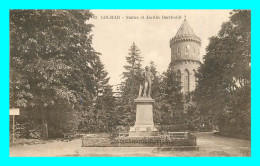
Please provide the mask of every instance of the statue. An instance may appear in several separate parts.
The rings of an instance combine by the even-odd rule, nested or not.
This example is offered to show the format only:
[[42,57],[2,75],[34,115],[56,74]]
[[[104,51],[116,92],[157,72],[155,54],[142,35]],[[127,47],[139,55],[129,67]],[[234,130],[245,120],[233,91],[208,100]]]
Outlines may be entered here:
[[[146,71],[142,72],[142,78],[143,78],[140,83],[139,93],[139,97],[151,97],[151,88],[152,82],[154,78],[153,74],[150,71],[148,65],[147,67],[146,65],[145,70]],[[143,91],[143,96],[142,94]]]

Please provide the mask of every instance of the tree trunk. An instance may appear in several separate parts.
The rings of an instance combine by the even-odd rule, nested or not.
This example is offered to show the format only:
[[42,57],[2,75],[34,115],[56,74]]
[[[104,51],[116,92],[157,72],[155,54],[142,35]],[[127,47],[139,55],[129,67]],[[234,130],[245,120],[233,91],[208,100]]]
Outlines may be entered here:
[[45,125],[44,123],[45,127],[45,138],[47,141],[48,137],[48,125],[46,117],[45,120]]
[[46,115],[47,117],[46,112],[46,110],[43,109],[42,112],[42,119],[43,133],[43,137],[46,141],[48,138],[48,127],[47,120]]

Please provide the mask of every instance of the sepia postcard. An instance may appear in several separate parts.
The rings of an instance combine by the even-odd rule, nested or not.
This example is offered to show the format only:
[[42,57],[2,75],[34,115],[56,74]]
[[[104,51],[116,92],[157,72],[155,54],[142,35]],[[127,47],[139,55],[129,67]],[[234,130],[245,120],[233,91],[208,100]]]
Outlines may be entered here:
[[10,10],[9,34],[10,38],[10,76],[9,80],[10,118],[9,130],[10,157],[86,157],[90,156],[121,157],[129,156],[160,157],[251,157],[251,10],[245,10]]

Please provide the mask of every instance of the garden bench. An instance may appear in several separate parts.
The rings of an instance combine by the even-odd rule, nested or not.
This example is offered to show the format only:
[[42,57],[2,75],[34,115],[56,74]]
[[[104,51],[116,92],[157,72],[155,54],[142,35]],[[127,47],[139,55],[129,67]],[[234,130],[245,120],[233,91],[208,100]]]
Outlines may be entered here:
[[71,138],[75,138],[77,134],[78,133],[63,133],[64,137],[64,140],[69,140],[70,142]]
[[119,133],[119,137],[124,137],[129,136],[129,133],[127,132],[121,132],[123,133]]

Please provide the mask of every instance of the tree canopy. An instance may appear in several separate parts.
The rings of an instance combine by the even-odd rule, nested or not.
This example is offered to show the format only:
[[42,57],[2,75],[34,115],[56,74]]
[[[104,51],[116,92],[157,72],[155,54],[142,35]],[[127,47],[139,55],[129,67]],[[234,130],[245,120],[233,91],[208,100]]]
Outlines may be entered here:
[[[114,97],[113,88],[109,83],[108,73],[100,58],[101,54],[92,47],[92,37],[91,30],[93,26],[88,20],[94,15],[88,10],[10,10],[10,107],[17,107],[21,109],[21,114],[18,118],[22,136],[27,137],[61,137],[62,133],[79,131],[86,132],[111,132],[117,125],[128,126],[134,126],[136,109],[134,101],[138,96],[139,87],[142,80],[142,58],[140,50],[134,42],[130,47],[122,75],[122,81],[119,87],[119,98]],[[154,123],[162,125],[174,125],[182,123],[192,130],[197,129],[200,122],[211,124],[211,118],[221,131],[228,132],[233,132],[231,126],[236,126],[234,132],[248,134],[250,133],[243,126],[250,126],[251,106],[251,14],[249,10],[233,10],[230,15],[230,19],[222,25],[218,35],[211,37],[202,63],[196,74],[198,81],[195,91],[184,95],[180,92],[181,86],[180,80],[171,66],[161,74],[157,71],[155,62],[151,61],[149,65],[150,70],[154,77],[151,96],[156,101],[154,107]]]
[[10,107],[18,107],[25,111],[24,114],[29,117],[30,122],[37,122],[42,121],[45,127],[45,136],[48,135],[47,123],[54,131],[58,128],[64,131],[70,129],[62,126],[74,124],[77,129],[78,121],[78,111],[81,110],[81,104],[86,108],[92,108],[94,102],[97,97],[99,89],[107,86],[108,81],[107,74],[99,57],[101,54],[95,51],[92,46],[92,40],[91,29],[93,25],[87,22],[93,15],[90,11],[86,10],[11,10],[10,13]]
[[224,23],[217,36],[210,37],[210,42],[206,50],[206,54],[204,57],[204,62],[199,69],[197,74],[198,80],[198,85],[196,92],[197,100],[200,106],[201,111],[211,114],[217,119],[219,126],[234,125],[234,123],[241,126],[250,125],[251,99],[251,15],[250,10],[235,10],[231,12],[229,21]]

